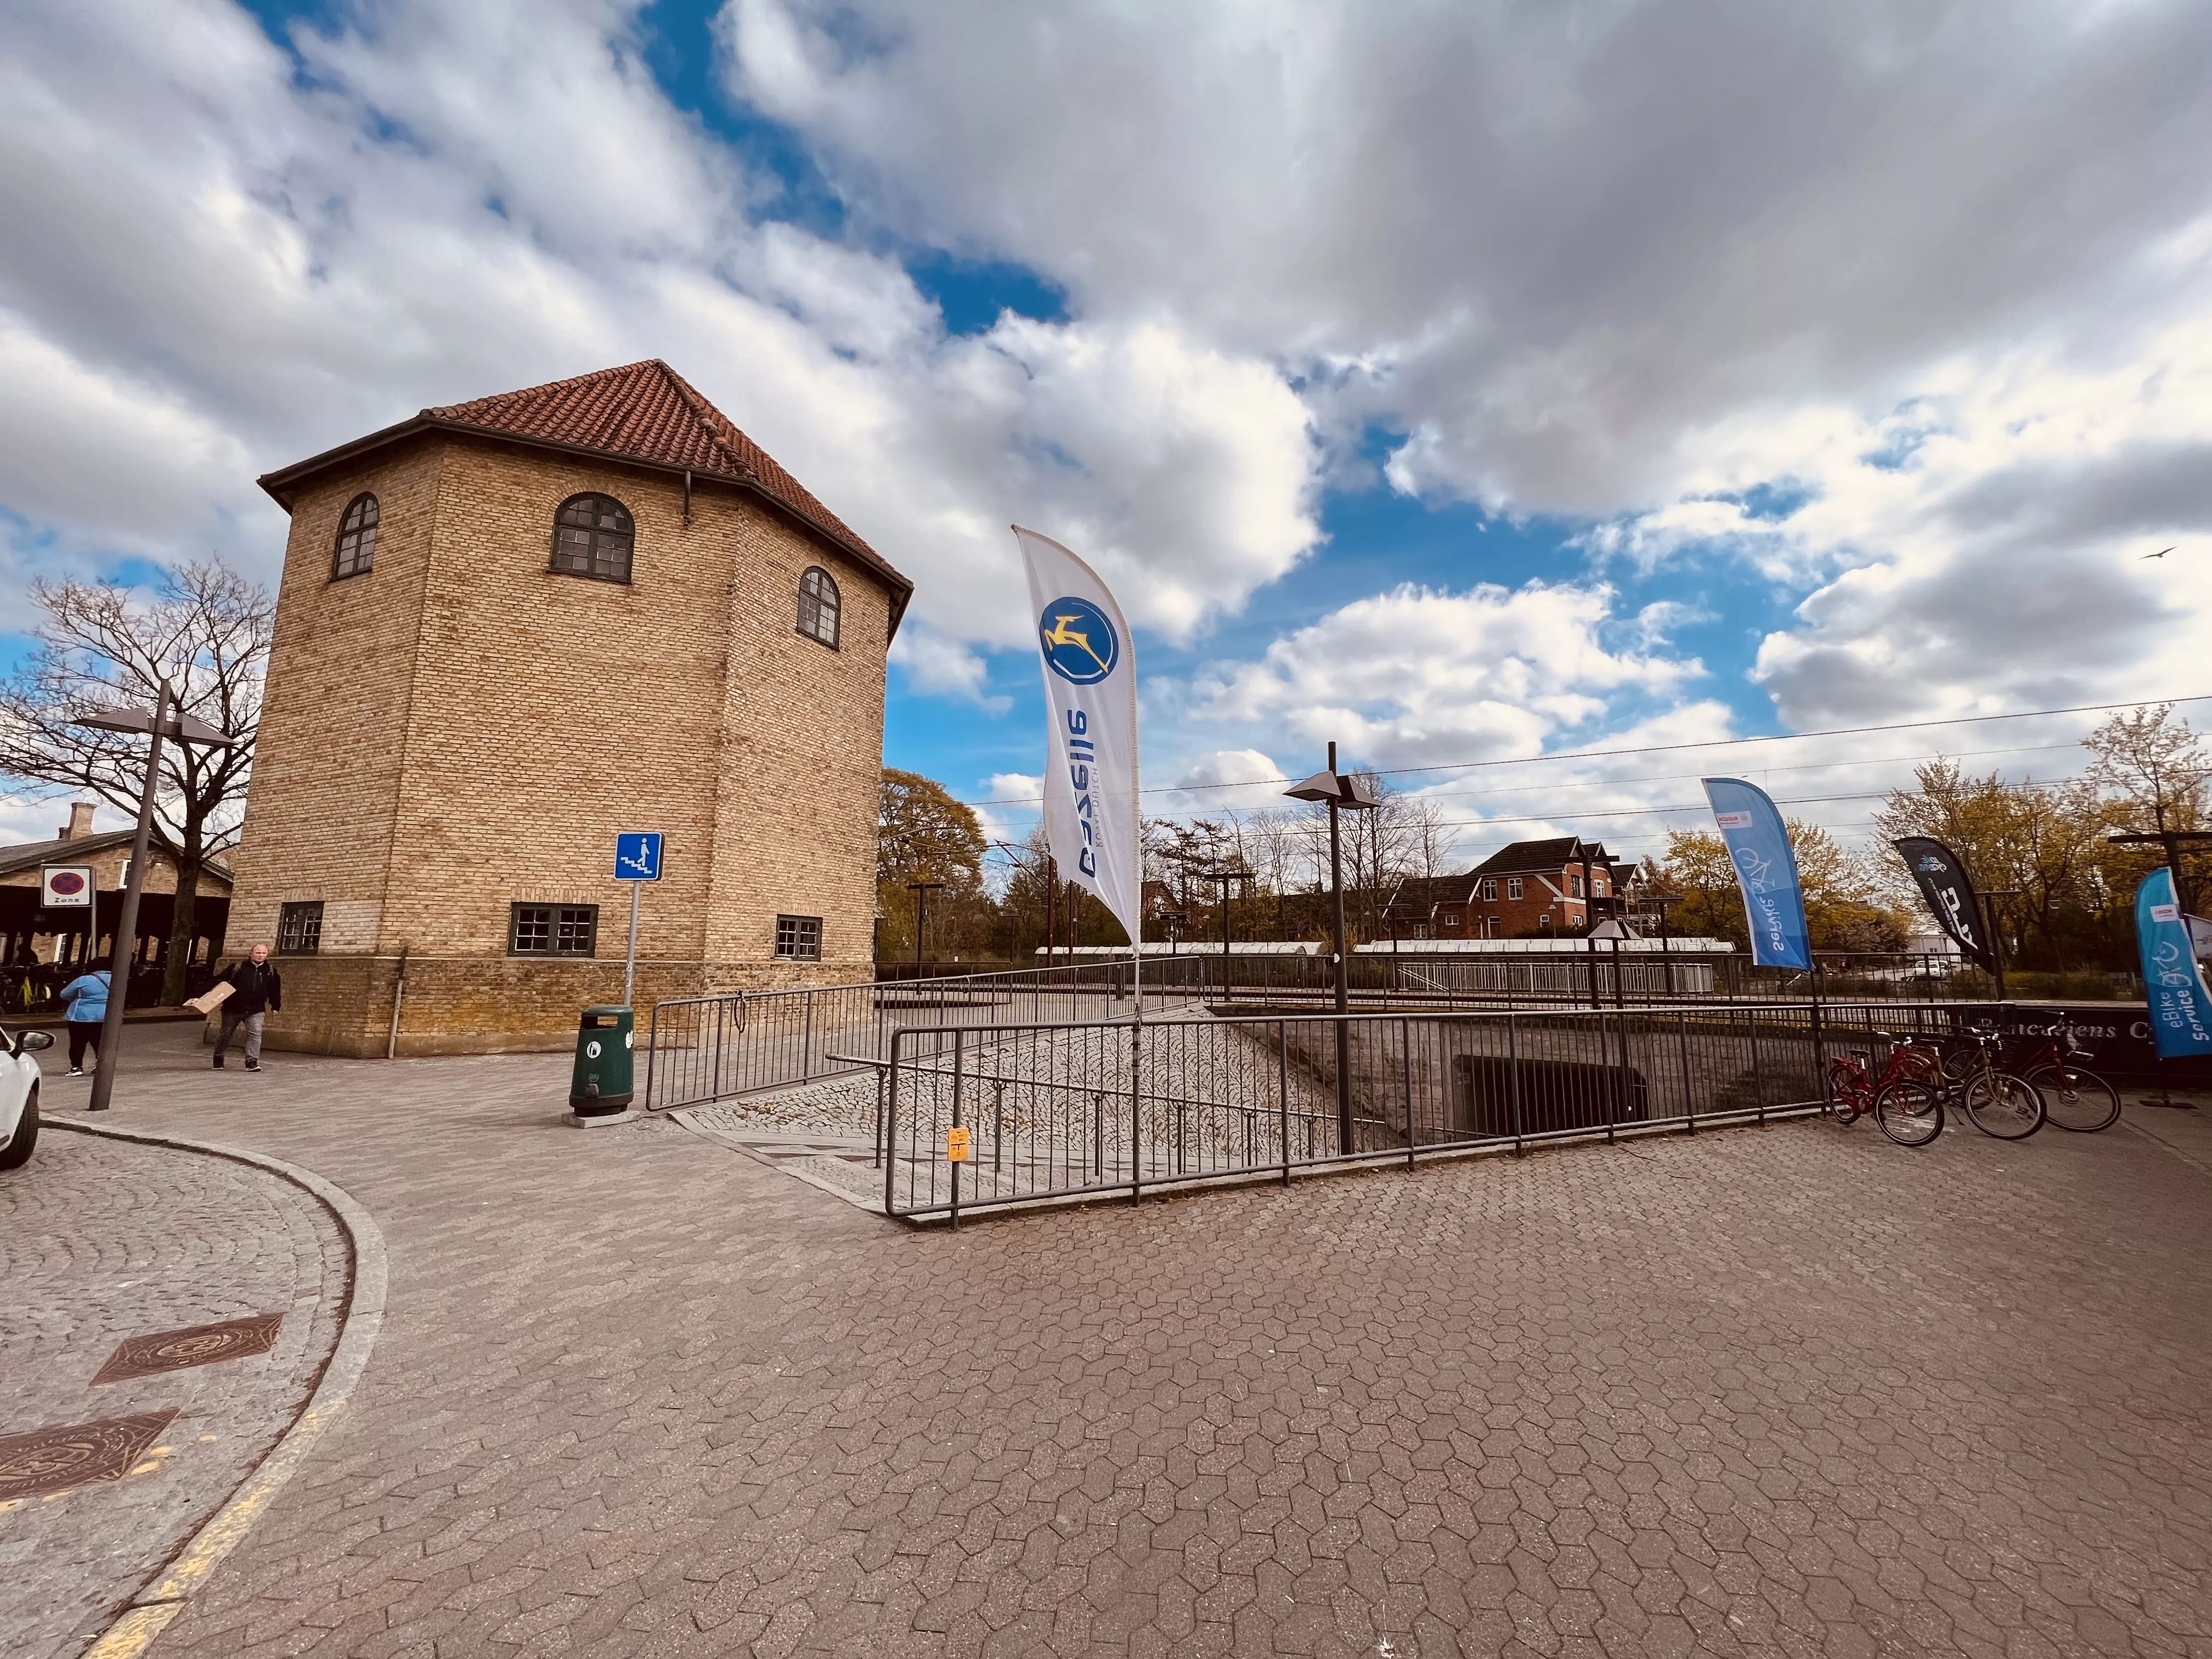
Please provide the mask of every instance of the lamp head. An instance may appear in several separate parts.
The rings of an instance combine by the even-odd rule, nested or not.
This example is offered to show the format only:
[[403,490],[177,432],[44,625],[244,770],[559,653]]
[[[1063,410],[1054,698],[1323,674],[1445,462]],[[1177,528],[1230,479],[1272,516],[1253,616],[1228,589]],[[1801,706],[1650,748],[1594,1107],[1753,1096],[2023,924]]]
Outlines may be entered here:
[[1382,805],[1367,780],[1358,776],[1323,770],[1284,793],[1289,798],[1316,803],[1334,803],[1340,810],[1370,810]]

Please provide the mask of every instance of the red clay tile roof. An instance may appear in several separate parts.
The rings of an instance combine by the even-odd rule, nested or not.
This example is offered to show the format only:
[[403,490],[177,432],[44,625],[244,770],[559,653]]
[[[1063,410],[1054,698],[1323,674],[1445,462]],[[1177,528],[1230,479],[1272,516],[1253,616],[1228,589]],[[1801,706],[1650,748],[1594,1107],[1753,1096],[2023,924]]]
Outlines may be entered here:
[[913,585],[664,362],[650,360],[465,403],[425,409],[413,419],[263,477],[261,485],[285,506],[293,486],[325,465],[422,428],[463,428],[725,480],[750,487],[884,577],[903,599]]

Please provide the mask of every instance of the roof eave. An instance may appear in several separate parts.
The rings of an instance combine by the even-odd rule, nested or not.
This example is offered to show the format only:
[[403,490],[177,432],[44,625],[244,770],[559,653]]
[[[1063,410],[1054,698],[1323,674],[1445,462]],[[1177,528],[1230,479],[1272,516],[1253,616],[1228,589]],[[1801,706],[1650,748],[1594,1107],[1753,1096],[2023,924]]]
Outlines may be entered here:
[[709,480],[749,491],[786,520],[825,545],[864,565],[892,594],[890,632],[894,636],[915,587],[914,582],[862,542],[841,538],[780,500],[751,475],[684,467],[612,451],[444,418],[424,410],[410,418],[260,477],[256,483],[289,513],[301,485],[318,474],[418,434],[435,432],[504,442],[641,468],[672,477]]

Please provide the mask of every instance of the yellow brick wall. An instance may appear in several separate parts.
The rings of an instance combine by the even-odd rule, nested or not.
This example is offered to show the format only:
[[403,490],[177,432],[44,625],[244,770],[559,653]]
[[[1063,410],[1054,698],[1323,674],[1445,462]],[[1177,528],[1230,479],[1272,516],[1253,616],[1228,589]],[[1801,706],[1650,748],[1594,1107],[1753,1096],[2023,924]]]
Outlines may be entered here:
[[[770,960],[776,915],[819,915],[823,920],[821,969],[772,963],[766,976],[720,970],[714,986],[851,981],[872,977],[876,827],[879,800],[890,595],[853,562],[830,554],[757,504],[739,499],[731,530],[739,555],[726,617],[730,667],[722,709],[723,748],[714,879],[706,957],[715,964],[757,964]],[[797,632],[797,587],[805,568],[818,564],[837,581],[841,603],[840,646],[834,651]]]
[[[382,905],[403,767],[422,594],[429,570],[441,446],[424,443],[319,482],[295,501],[278,599],[276,629],[241,841],[232,862],[237,882],[226,943],[233,954],[275,939],[280,903],[288,899]],[[344,507],[363,489],[378,495],[380,520],[371,571],[340,580],[331,579],[335,538]]]
[[[686,526],[680,478],[487,441],[427,439],[407,453],[327,479],[295,504],[263,732],[246,824],[232,945],[272,936],[282,901],[317,898],[344,922],[318,958],[285,958],[286,1010],[270,1024],[271,1042],[343,1053],[384,1052],[398,954],[410,957],[400,1048],[414,1053],[568,1046],[582,1005],[619,999],[629,893],[611,871],[617,831],[657,829],[665,836],[665,878],[642,890],[638,1002],[714,989],[867,978],[890,598],[874,579],[747,495],[700,482]],[[633,579],[627,586],[550,572],[554,514],[568,496],[589,489],[621,500],[637,527]],[[599,958],[586,963],[507,957],[511,902],[597,903]],[[329,581],[330,545],[343,505],[368,487],[383,507],[375,568],[368,577]],[[844,602],[841,649],[833,652],[796,633],[796,584],[810,563],[830,569]],[[802,965],[773,961],[774,919],[780,911],[824,917],[824,962]]]

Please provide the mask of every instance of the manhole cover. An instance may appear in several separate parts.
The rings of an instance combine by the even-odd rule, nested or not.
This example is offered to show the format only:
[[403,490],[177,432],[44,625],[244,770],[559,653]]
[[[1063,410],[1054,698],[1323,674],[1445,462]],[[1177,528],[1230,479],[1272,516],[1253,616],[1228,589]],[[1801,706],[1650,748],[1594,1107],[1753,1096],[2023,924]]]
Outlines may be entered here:
[[145,1376],[270,1351],[283,1315],[272,1314],[126,1339],[110,1357],[93,1380],[94,1385]]
[[48,1428],[0,1438],[0,1501],[53,1494],[84,1484],[115,1480],[126,1473],[178,1414],[174,1409],[110,1419],[83,1425]]

